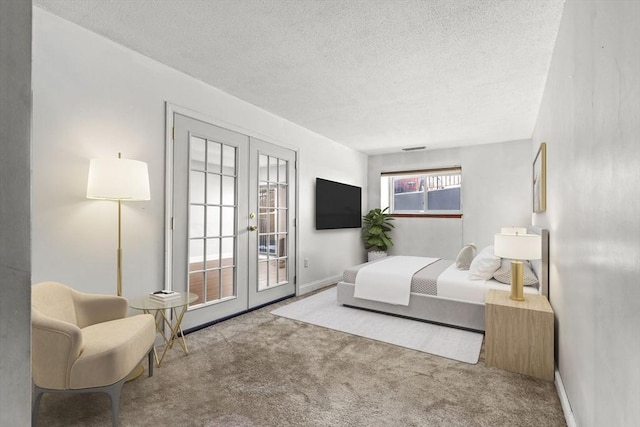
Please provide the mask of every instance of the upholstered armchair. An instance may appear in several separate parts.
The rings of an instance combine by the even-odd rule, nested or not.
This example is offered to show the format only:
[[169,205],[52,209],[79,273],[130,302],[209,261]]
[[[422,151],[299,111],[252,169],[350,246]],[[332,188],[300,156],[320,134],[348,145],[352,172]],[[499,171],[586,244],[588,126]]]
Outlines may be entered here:
[[152,351],[155,338],[155,323],[152,315],[144,314],[127,317],[128,301],[122,297],[81,293],[65,285],[54,282],[44,282],[32,286],[32,375],[34,387],[34,399],[31,425],[36,426],[38,409],[42,394],[50,392],[104,392],[110,395],[112,406],[112,425],[118,426],[120,394],[123,384],[129,375],[140,363],[144,356],[148,355],[149,377],[153,375],[153,360]]

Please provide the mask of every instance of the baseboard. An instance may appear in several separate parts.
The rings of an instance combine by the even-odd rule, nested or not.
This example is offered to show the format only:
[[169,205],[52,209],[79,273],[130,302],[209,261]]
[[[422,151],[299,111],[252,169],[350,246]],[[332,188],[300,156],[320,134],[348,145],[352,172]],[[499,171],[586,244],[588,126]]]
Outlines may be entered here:
[[325,287],[336,283],[342,279],[342,275],[337,275],[332,277],[326,278],[306,284],[300,284],[298,295],[303,295]]
[[565,418],[568,427],[577,427],[576,421],[562,381],[561,376],[559,371],[556,366],[555,375],[555,384]]

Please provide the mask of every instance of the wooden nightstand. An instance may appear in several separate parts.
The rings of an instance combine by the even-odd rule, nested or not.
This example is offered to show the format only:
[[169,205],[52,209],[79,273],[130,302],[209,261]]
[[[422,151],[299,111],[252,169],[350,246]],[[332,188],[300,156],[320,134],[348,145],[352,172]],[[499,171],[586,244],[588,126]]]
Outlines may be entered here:
[[525,301],[514,301],[509,298],[509,292],[494,290],[490,290],[485,301],[485,362],[487,366],[493,366],[510,371],[532,376],[552,381],[554,377],[554,313],[546,297],[539,295],[525,294]]

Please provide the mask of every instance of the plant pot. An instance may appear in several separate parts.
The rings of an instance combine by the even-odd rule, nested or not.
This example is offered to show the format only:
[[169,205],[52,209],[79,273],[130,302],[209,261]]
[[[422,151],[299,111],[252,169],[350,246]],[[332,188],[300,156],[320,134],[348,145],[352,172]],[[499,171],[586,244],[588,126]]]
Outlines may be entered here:
[[368,253],[368,262],[373,261],[378,259],[383,258],[387,256],[387,253],[384,251],[371,251],[369,252]]

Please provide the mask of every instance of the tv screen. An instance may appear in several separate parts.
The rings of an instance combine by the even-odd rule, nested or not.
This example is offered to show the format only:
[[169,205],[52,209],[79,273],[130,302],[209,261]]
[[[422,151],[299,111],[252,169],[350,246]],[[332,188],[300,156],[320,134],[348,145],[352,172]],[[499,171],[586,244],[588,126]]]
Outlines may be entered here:
[[316,178],[316,230],[348,228],[361,228],[361,188],[359,187],[318,178]]

